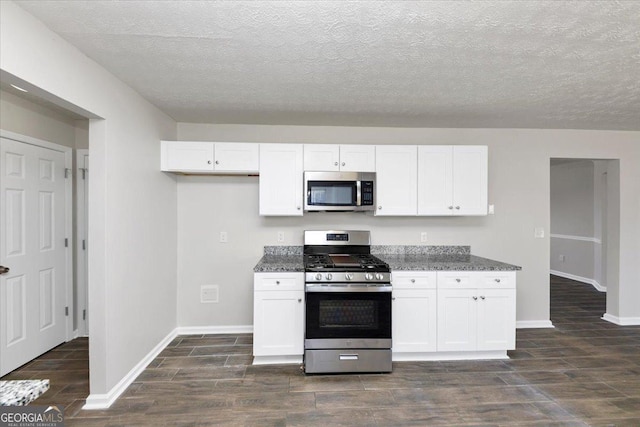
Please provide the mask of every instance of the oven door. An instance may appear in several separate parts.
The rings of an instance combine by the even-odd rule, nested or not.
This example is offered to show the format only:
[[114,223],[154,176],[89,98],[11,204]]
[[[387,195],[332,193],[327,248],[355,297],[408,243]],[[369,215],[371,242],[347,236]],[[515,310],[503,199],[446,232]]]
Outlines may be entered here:
[[305,348],[334,348],[338,342],[349,347],[389,348],[391,339],[391,295],[390,286],[386,286],[383,291],[353,291],[345,289],[335,288],[339,291],[306,291]]

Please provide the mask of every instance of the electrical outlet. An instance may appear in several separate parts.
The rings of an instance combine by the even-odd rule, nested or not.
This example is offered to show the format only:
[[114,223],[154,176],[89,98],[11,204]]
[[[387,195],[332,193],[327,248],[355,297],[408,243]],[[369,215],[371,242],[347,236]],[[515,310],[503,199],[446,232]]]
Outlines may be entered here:
[[283,231],[279,231],[277,234],[277,242],[279,243],[283,243],[285,240],[285,232]]
[[202,285],[201,290],[200,297],[201,303],[219,303],[219,285]]
[[565,262],[565,255],[559,255],[559,261],[564,262]]
[[536,227],[534,230],[534,238],[544,238],[545,235],[543,227]]
[[420,235],[420,239],[421,243],[425,243],[427,240],[427,232],[421,232]]
[[491,203],[488,207],[488,214],[494,214],[495,212],[495,206],[492,204]]
[[227,243],[228,241],[228,233],[225,231],[221,231],[220,234],[220,242],[223,243]]

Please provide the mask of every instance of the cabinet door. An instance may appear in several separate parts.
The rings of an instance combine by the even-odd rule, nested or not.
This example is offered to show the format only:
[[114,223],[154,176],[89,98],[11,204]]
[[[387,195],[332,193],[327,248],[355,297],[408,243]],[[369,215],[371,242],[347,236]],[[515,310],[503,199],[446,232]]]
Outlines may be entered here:
[[340,160],[339,145],[335,144],[304,144],[304,171],[336,171],[340,170]]
[[340,171],[365,172],[376,172],[375,155],[375,146],[371,145],[340,145]]
[[303,194],[302,186],[303,182],[303,149],[301,144],[260,144],[259,208],[261,215],[286,216],[297,216],[303,214],[302,208]]
[[418,146],[418,215],[452,215],[454,211],[453,200],[453,148],[450,146]]
[[437,293],[435,289],[399,290],[393,289],[392,322],[393,352],[430,352],[436,350],[437,324],[436,308],[437,304]]
[[254,356],[269,356],[302,355],[304,344],[304,291],[263,291],[254,293],[254,333],[253,338]]
[[161,141],[161,170],[166,171],[189,172],[213,172],[214,168],[214,143],[210,142]]
[[376,214],[381,216],[390,215],[417,215],[417,146],[387,145],[385,146],[376,146],[376,171],[377,175],[376,182],[377,187],[376,194],[377,205]]
[[259,144],[255,143],[215,143],[215,171],[220,172],[253,172],[257,173],[259,168]]
[[477,301],[478,311],[477,331],[478,335],[477,346],[477,350],[481,351],[500,350],[510,350],[515,349],[516,318],[515,289],[479,289],[477,293],[479,297]]
[[473,289],[438,289],[437,322],[437,351],[472,351],[476,350],[477,341],[476,322],[478,301],[473,298],[477,292]]
[[457,215],[487,215],[488,185],[488,150],[486,146],[453,146],[453,199],[454,213]]

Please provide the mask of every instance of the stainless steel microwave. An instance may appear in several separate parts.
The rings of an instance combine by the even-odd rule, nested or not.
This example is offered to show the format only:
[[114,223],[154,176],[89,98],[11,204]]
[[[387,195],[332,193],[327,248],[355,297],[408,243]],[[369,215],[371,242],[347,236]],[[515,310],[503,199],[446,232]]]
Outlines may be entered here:
[[372,172],[304,172],[304,188],[305,194],[304,211],[373,211],[375,207],[375,180],[376,174]]

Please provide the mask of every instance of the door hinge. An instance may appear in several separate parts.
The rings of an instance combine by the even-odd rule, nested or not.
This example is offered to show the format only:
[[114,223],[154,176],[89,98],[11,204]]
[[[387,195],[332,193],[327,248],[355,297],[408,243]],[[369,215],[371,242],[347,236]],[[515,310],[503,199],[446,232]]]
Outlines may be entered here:
[[68,177],[72,176],[72,170],[69,168],[65,168],[65,178],[70,178]]
[[86,178],[86,173],[88,172],[87,168],[79,168],[82,172],[82,179],[85,180]]
[[68,238],[65,238],[64,243],[65,247],[68,247]]
[[83,312],[83,320],[86,320],[86,309],[84,309]]
[[85,250],[86,250],[86,240],[82,240],[82,249]]
[[65,316],[69,316],[69,308],[67,305],[65,308]]

